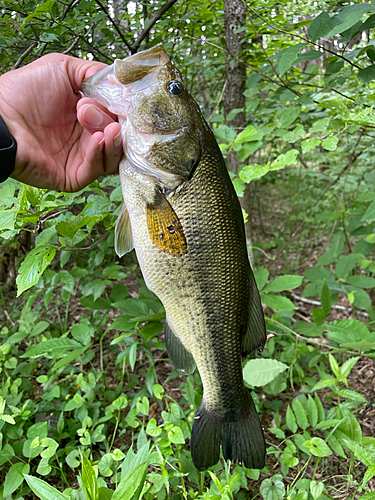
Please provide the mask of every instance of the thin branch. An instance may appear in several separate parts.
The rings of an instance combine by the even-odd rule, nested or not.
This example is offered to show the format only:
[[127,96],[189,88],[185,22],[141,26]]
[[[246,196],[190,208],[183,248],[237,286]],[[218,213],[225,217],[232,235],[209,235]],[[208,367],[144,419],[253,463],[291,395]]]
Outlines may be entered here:
[[[287,85],[281,77],[277,71],[274,65],[271,60],[268,56],[266,51],[263,45],[263,38],[261,37],[260,47],[266,59],[270,65],[276,77],[279,79],[283,86],[287,87]],[[244,2],[247,10],[252,27],[256,36],[258,37],[260,36],[258,31],[256,28],[251,15],[249,7],[246,2]]]
[[21,55],[13,67],[12,70],[19,68],[22,63],[29,54],[38,44],[38,42],[33,42]]
[[[61,17],[61,21],[63,21],[68,13],[70,9],[72,9],[78,4],[80,0],[71,0],[71,1],[66,7]],[[40,58],[43,54],[47,47],[50,42],[45,42],[40,49],[38,57]],[[53,19],[50,23],[50,27],[52,27],[54,23],[59,24]]]
[[[169,0],[165,5],[158,10],[141,33],[135,42],[129,47],[128,47],[132,54],[136,53],[139,47],[142,42],[146,37],[151,29],[155,24],[163,15],[167,10],[175,4],[179,0]],[[100,0],[96,0],[97,2]]]
[[[295,300],[311,305],[319,307],[322,307],[320,301],[312,300],[308,299],[304,297],[301,297],[293,293],[291,293],[291,295]],[[347,312],[350,314],[353,312],[353,308],[348,308],[344,306],[338,305],[332,305],[331,308],[334,309]],[[364,311],[356,310],[356,313],[368,318],[370,316]]]
[[111,16],[106,8],[100,1],[101,0],[95,0],[95,1],[100,7],[106,15],[112,24],[122,40],[130,51],[131,51],[131,48],[129,44],[125,38],[117,23]]
[[80,38],[80,36],[77,36],[72,43],[67,49],[62,52],[64,54],[68,54],[72,49],[73,51],[73,49],[78,42]]
[[[340,54],[329,49],[323,46],[316,42],[314,42],[307,38],[297,33],[292,33],[286,30],[284,30],[273,25],[269,22],[263,17],[253,8],[250,5],[247,9],[251,9],[262,21],[273,29],[282,33],[287,34],[290,36],[298,38],[310,44],[315,46],[324,51],[332,54],[342,59],[348,63],[352,66],[360,70],[362,68]],[[324,55],[322,51],[322,56]]]
[[[214,43],[204,40],[204,44],[205,43],[225,52],[237,61],[269,81],[279,86],[284,88],[288,88],[293,93],[300,97],[302,94],[291,87],[285,84],[284,85],[280,83],[274,79],[263,73],[241,59],[234,55],[226,49]],[[201,38],[185,34],[180,31],[181,36],[192,39],[202,42]]]
[[71,0],[71,1],[67,6],[61,17],[61,20],[64,20],[69,11],[70,10],[74,8],[79,2],[81,0]]
[[209,121],[211,121],[212,118],[216,112],[223,98],[223,97],[227,83],[227,79],[224,84],[218,101],[213,111],[208,120]]

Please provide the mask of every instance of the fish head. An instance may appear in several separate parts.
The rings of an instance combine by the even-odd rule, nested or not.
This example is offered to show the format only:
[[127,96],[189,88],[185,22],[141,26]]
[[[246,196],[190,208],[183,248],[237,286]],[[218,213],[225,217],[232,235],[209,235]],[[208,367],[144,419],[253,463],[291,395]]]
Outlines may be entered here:
[[170,60],[165,50],[160,44],[150,49],[133,55],[123,60],[117,59],[113,64],[90,77],[83,82],[83,90],[86,95],[95,99],[110,111],[118,115],[122,127],[124,150],[125,156],[132,167],[156,178],[162,184],[171,188],[190,178],[200,158],[206,125],[198,106],[189,93],[180,72]]

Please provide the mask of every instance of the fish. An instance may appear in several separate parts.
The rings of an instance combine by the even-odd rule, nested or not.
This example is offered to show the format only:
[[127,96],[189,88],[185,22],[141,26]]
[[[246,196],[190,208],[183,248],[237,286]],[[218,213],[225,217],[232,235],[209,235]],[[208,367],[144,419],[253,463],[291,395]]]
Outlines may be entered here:
[[120,257],[134,248],[147,286],[159,297],[166,311],[165,344],[170,358],[179,373],[191,374],[197,366],[203,385],[203,398],[194,418],[190,446],[193,463],[200,472],[219,462],[221,446],[224,459],[251,468],[262,469],[265,464],[266,447],[263,432],[251,394],[243,381],[242,358],[263,348],[266,341],[266,329],[260,297],[248,257],[242,211],[218,144],[198,105],[191,96],[180,72],[170,59],[162,44],[152,48],[121,59],[85,80],[82,87],[84,93],[118,116],[121,125],[124,154],[119,167],[124,203],[115,228],[115,250]]

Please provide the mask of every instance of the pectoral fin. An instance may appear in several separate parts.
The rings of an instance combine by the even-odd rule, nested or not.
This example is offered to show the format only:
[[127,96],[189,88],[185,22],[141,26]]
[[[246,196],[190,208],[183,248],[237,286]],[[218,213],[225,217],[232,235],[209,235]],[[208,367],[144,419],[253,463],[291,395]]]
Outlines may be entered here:
[[193,373],[195,369],[196,365],[193,357],[189,351],[185,347],[181,341],[169,325],[166,319],[164,332],[165,334],[165,340],[166,348],[171,359],[173,364],[178,372],[185,374]]
[[241,342],[241,347],[242,355],[245,356],[256,349],[262,349],[266,341],[266,328],[263,310],[259,294],[253,273],[250,269],[250,292],[249,309],[247,327]]
[[128,210],[124,204],[117,220],[115,231],[115,250],[118,256],[121,257],[132,250],[134,246],[130,221]]
[[146,207],[147,222],[149,235],[153,244],[161,250],[174,255],[180,255],[186,252],[187,248],[187,244],[182,225],[176,213],[168,201],[159,190],[156,194],[154,203],[148,203]]

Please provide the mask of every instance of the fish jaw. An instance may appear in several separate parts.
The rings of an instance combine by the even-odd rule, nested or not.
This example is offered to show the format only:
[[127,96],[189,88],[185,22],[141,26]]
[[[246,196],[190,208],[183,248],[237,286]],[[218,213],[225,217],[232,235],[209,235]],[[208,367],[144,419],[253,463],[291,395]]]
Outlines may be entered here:
[[83,81],[82,88],[85,96],[95,99],[97,101],[110,111],[119,116],[124,118],[128,115],[130,102],[134,94],[146,91],[153,86],[153,84],[163,66],[170,62],[167,53],[161,45],[157,45],[151,49],[135,54],[123,60],[116,59],[114,63],[87,78]]
[[86,97],[89,97],[97,101],[110,111],[112,111],[112,102],[122,100],[122,95],[123,93],[120,85],[113,85],[113,78],[109,78],[114,74],[114,63],[89,77],[84,80],[82,84],[82,90]]

